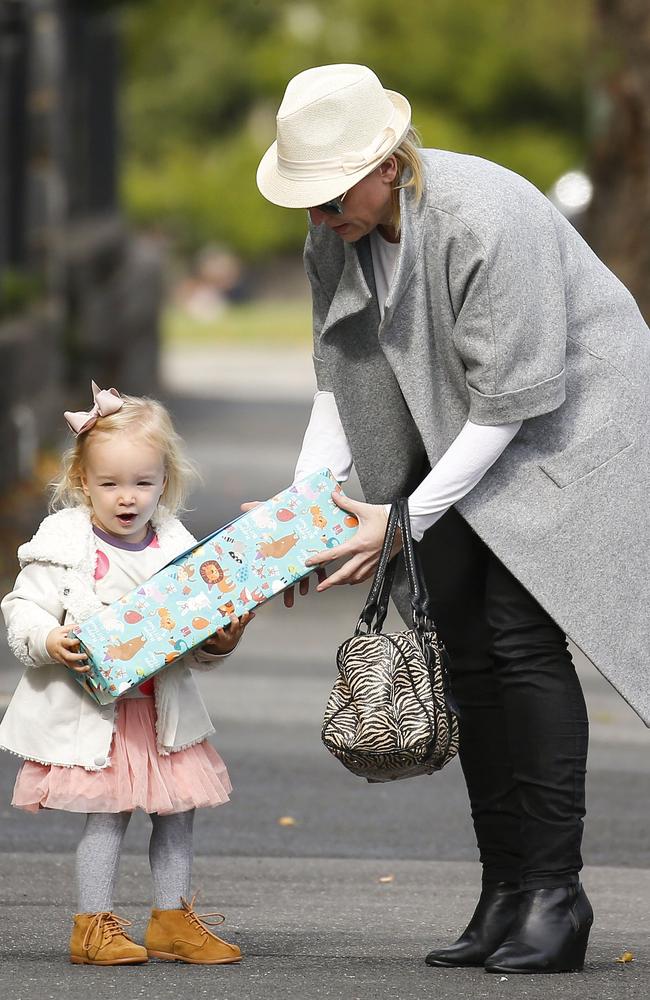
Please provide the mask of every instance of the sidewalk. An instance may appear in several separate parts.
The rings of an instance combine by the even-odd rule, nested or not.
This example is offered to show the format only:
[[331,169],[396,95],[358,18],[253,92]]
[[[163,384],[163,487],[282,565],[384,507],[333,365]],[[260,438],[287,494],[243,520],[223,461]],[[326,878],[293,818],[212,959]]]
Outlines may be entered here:
[[[66,855],[0,855],[2,943],[0,958],[0,995],[7,1000],[87,999],[89,992],[98,1000],[117,995],[129,1000],[142,996],[156,1000],[177,995],[198,1000],[273,1000],[281,998],[301,1000],[412,1000],[478,1000],[511,997],[533,1000],[567,996],[575,1000],[644,1000],[650,995],[650,966],[646,957],[623,965],[614,961],[625,949],[640,955],[650,936],[650,871],[592,868],[586,886],[597,914],[584,973],[559,976],[492,976],[479,969],[457,970],[429,969],[422,958],[434,944],[453,938],[471,911],[479,872],[474,864],[402,861],[224,857],[196,859],[195,880],[203,892],[197,911],[219,909],[228,916],[222,935],[239,944],[245,956],[240,966],[203,968],[160,962],[138,967],[86,968],[68,964],[67,939],[72,898],[72,858]],[[125,855],[116,911],[134,920],[134,938],[141,940],[148,914],[149,876],[145,858]]]
[[[348,782],[318,745],[318,724],[329,683],[331,651],[318,633],[311,599],[306,599],[291,647],[269,660],[287,626],[280,608],[269,606],[263,630],[251,631],[243,655],[220,668],[218,679],[200,674],[201,691],[218,726],[217,744],[238,772],[237,793],[225,812],[208,810],[200,819],[193,884],[202,890],[197,912],[217,910],[227,915],[223,936],[240,944],[246,958],[239,967],[203,968],[155,962],[145,967],[92,969],[71,966],[67,959],[67,938],[74,901],[73,853],[78,823],[51,816],[26,817],[18,852],[0,854],[0,997],[7,1000],[86,1000],[90,990],[95,1000],[184,997],[194,1000],[322,1000],[482,1000],[514,997],[523,1000],[646,1000],[650,993],[650,869],[588,865],[583,879],[597,915],[584,973],[569,976],[495,977],[480,971],[427,969],[422,958],[432,946],[454,938],[472,912],[479,875],[478,865],[466,861],[406,860],[394,857],[332,857],[350,844],[371,846],[379,837],[401,855],[413,850],[409,829],[397,830],[403,816],[427,838],[427,824],[434,820],[429,850],[447,849],[449,815],[458,811],[453,789],[461,781],[452,766],[427,785],[407,782],[385,789]],[[590,772],[610,767],[615,759],[647,769],[646,732],[593,673],[583,675],[596,720]],[[134,921],[135,939],[142,940],[151,892],[146,850],[148,820],[138,813],[130,829],[117,892],[116,911]],[[289,835],[282,834],[275,817],[295,810],[299,823]],[[20,819],[8,805],[9,783],[0,806],[7,830]],[[629,800],[628,825],[643,821]],[[319,827],[318,803],[324,803],[325,837]],[[631,964],[616,963],[625,950],[636,956]],[[310,671],[302,669],[311,633]],[[346,621],[335,619],[333,641]],[[422,791],[432,809],[419,809]],[[614,824],[624,820],[617,814],[600,822]],[[643,865],[643,847],[634,855]],[[69,839],[70,853],[60,853]]]
[[162,384],[171,392],[185,396],[257,401],[309,401],[316,390],[310,347],[257,345],[245,346],[223,346],[168,344],[162,354],[160,371]]

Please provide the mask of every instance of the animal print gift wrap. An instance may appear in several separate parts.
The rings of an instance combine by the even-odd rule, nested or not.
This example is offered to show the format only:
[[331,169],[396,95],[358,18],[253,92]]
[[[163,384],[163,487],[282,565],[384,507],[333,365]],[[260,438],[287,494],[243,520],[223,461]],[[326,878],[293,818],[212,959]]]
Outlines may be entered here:
[[85,675],[74,675],[93,699],[106,705],[132,687],[137,686],[212,635],[217,629],[229,623],[231,614],[239,616],[272,598],[314,570],[305,566],[305,561],[318,551],[340,545],[355,533],[358,520],[336,506],[330,495],[338,483],[326,468],[303,479],[207,537],[156,573],[153,577],[82,624],[75,630],[92,669]]

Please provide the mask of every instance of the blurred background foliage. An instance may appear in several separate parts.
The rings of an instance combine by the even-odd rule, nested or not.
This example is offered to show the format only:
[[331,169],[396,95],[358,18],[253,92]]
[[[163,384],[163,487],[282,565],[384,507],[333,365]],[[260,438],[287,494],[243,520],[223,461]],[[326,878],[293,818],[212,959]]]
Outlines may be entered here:
[[336,62],[363,62],[373,67],[385,86],[407,94],[424,144],[485,156],[510,166],[545,191],[563,171],[582,164],[586,151],[590,77],[589,53],[592,0],[415,0],[403,5],[371,0],[133,0],[122,7],[124,51],[122,109],[125,149],[123,192],[128,212],[136,223],[164,231],[185,254],[213,241],[224,244],[250,262],[298,249],[304,240],[305,220],[302,213],[283,210],[269,204],[256,192],[255,173],[260,156],[274,138],[276,112],[288,79],[308,66]]

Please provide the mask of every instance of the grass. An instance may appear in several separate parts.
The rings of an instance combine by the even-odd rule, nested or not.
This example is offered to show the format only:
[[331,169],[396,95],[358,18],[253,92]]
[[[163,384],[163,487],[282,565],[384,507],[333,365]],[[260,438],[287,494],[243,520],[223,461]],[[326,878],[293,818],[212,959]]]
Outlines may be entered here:
[[163,314],[162,323],[163,339],[165,343],[176,344],[236,343],[241,346],[272,342],[277,345],[309,345],[311,341],[311,302],[306,300],[278,301],[257,301],[250,303],[229,305],[217,318],[207,321],[198,320],[170,305]]

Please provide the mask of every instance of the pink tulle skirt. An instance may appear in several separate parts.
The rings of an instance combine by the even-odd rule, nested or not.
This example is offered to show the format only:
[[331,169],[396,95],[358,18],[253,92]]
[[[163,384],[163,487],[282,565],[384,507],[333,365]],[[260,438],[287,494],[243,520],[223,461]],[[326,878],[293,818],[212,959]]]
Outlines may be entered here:
[[17,777],[12,802],[15,807],[32,812],[45,808],[77,812],[123,812],[140,808],[148,813],[166,814],[222,804],[227,801],[232,788],[225,764],[220,756],[207,740],[167,756],[160,755],[156,747],[154,698],[126,698],[118,703],[116,726],[111,751],[111,765],[99,771],[87,771],[82,766],[65,767],[24,760]]

